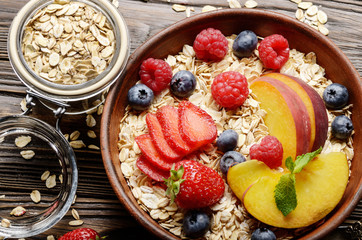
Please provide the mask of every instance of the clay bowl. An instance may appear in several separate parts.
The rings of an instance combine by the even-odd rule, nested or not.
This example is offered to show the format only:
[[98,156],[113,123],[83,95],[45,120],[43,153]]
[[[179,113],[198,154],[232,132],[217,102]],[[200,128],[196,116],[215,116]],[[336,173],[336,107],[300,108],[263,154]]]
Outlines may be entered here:
[[179,52],[184,44],[192,44],[195,37],[201,30],[210,27],[220,29],[225,36],[240,32],[246,29],[254,30],[258,36],[266,36],[276,33],[281,34],[287,38],[291,48],[307,53],[312,51],[316,53],[318,63],[326,69],[327,78],[347,86],[350,94],[350,100],[353,105],[353,121],[355,129],[354,141],[355,155],[352,165],[350,180],[342,200],[332,213],[328,215],[323,223],[313,230],[303,235],[300,239],[308,240],[321,238],[341,224],[351,213],[361,198],[362,188],[361,182],[362,168],[362,121],[358,120],[362,118],[362,86],[359,74],[341,50],[326,37],[304,24],[290,17],[270,11],[239,9],[228,9],[201,14],[182,20],[160,32],[152,37],[135,51],[130,57],[123,78],[118,80],[109,93],[105,104],[101,126],[101,143],[103,162],[110,182],[117,196],[134,218],[147,229],[162,239],[171,239],[175,240],[179,238],[160,227],[149,215],[140,208],[132,194],[121,171],[117,147],[119,123],[127,104],[126,98],[128,89],[139,80],[138,73],[141,62],[150,57],[163,59],[169,54],[175,54]]

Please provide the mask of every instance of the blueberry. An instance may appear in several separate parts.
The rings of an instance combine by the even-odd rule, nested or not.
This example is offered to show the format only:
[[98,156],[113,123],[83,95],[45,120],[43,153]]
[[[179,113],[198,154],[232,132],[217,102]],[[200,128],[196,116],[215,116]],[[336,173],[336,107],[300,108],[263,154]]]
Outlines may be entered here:
[[245,157],[241,154],[239,152],[233,151],[227,151],[222,157],[220,161],[220,168],[223,174],[227,175],[227,173],[230,167],[236,164],[241,163],[246,161]]
[[210,227],[210,217],[204,212],[197,210],[189,210],[185,215],[183,221],[183,229],[186,236],[190,238],[197,238],[201,237],[207,232]]
[[185,70],[180,70],[182,71],[177,72],[172,78],[170,85],[171,92],[176,96],[182,98],[189,97],[192,93],[194,90],[196,86],[196,79],[194,75],[189,71]]
[[230,129],[223,131],[218,138],[216,144],[218,149],[223,152],[231,151],[235,149],[237,145],[238,139],[238,135],[234,130]]
[[255,49],[256,49],[258,41],[257,37],[255,33],[249,30],[245,30],[240,33],[239,34],[234,41],[233,46],[233,53],[237,56],[241,58],[246,57],[250,57]]
[[129,89],[127,96],[129,105],[134,109],[136,110],[140,110],[141,111],[146,109],[150,106],[152,102],[154,97],[154,93],[153,92],[150,88],[143,84],[137,84],[135,85]]
[[276,236],[275,235],[271,230],[264,228],[258,228],[253,232],[251,236],[251,240],[276,240]]
[[347,104],[349,97],[348,91],[346,87],[342,85],[337,83],[333,83],[326,88],[323,93],[323,98],[326,106],[331,109],[340,109],[347,105]]
[[339,115],[341,116],[337,116],[332,123],[331,128],[332,135],[337,138],[341,140],[346,140],[351,134],[354,128],[351,119],[343,115]]

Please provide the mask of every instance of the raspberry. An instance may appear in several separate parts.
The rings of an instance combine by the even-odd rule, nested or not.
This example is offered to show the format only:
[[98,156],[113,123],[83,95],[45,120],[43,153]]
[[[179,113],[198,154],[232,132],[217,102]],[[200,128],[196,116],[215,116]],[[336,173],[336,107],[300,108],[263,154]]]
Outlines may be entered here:
[[276,168],[280,166],[281,166],[283,157],[283,149],[282,145],[278,139],[276,137],[272,136],[267,136],[262,139],[262,140],[260,144],[255,144],[251,146],[250,151],[250,158],[252,159],[256,159],[263,162],[268,166],[271,168]]
[[212,95],[215,101],[220,105],[227,108],[233,109],[238,107],[242,105],[246,99],[249,93],[248,85],[247,80],[244,75],[243,75],[238,72],[231,71],[218,74],[213,81],[211,88]]
[[289,45],[287,40],[283,36],[278,34],[274,34],[263,39],[260,44],[258,48],[260,58],[266,68],[275,69],[279,69],[286,63],[289,58]]
[[209,61],[218,61],[222,60],[228,51],[228,41],[226,38],[218,29],[208,28],[203,30],[197,35],[195,40],[193,44],[193,48],[195,52],[197,58],[202,60]]
[[161,91],[166,88],[169,84],[172,78],[172,70],[168,63],[162,60],[158,59],[148,58],[147,60],[143,61],[141,65],[139,75],[140,73],[141,82],[143,83],[150,88],[156,93]]

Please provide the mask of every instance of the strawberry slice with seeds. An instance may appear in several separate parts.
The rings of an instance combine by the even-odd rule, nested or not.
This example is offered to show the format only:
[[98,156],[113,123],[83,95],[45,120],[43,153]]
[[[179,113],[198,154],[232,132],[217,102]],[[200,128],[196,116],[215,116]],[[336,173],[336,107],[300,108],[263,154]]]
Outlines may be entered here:
[[162,170],[156,167],[151,164],[150,163],[144,155],[141,155],[137,160],[136,164],[139,169],[148,176],[152,179],[159,182],[164,181],[164,179],[170,178],[169,177],[171,172]]
[[149,133],[156,148],[159,153],[167,160],[174,162],[182,158],[182,155],[176,152],[170,147],[165,138],[162,129],[162,127],[155,114],[151,113],[148,113],[146,117],[146,121],[149,131]]
[[180,134],[179,127],[179,118],[177,109],[169,105],[161,107],[157,112],[156,115],[163,129],[164,136],[169,145],[176,151],[181,154],[186,155],[191,152],[191,150],[187,143],[183,140]]
[[178,111],[179,115],[180,134],[184,141],[190,146],[195,149],[205,145],[212,142],[216,139],[217,135],[217,130],[216,125],[214,121],[210,115],[205,111],[193,104],[189,101],[182,101],[179,105]]
[[157,150],[153,143],[150,135],[148,134],[144,134],[134,138],[137,143],[141,151],[142,152],[149,163],[156,168],[158,168],[161,170],[168,171],[172,168],[172,163],[165,160],[160,154]]

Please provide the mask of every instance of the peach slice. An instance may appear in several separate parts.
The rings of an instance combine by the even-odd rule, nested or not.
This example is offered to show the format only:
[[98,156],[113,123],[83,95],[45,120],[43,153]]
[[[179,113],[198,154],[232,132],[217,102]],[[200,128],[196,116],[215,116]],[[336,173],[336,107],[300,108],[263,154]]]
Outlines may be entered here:
[[292,89],[292,90],[296,92],[303,102],[308,112],[310,119],[311,125],[310,123],[311,128],[310,141],[308,152],[311,152],[311,150],[313,146],[316,134],[315,123],[315,117],[313,105],[311,99],[310,99],[308,94],[300,84],[291,78],[286,75],[285,75],[278,73],[269,73],[265,75],[262,76],[265,77],[270,77],[277,80],[282,82]]
[[328,119],[327,110],[326,108],[323,100],[317,92],[310,86],[307,83],[300,79],[295,77],[289,76],[288,76],[298,83],[302,86],[309,96],[313,104],[315,119],[316,119],[315,123],[316,125],[315,127],[316,131],[315,136],[315,140],[312,148],[311,151],[316,151],[319,147],[323,147],[327,138],[328,128]]
[[260,77],[251,83],[250,88],[260,103],[260,107],[268,113],[264,119],[266,125],[268,126],[270,135],[277,137],[283,146],[283,166],[286,158],[290,156],[294,159],[298,155],[308,152],[310,146],[311,122],[308,112],[303,102],[296,92],[282,82],[269,77]]
[[[264,163],[253,161],[238,164],[230,168],[228,174],[227,178],[229,185],[233,191],[243,202],[245,207],[249,213],[262,222],[276,227],[287,228],[298,228],[308,226],[320,220],[333,210],[342,197],[348,182],[349,174],[348,162],[345,153],[335,152],[333,153],[321,154],[309,162],[301,172],[296,175],[296,191],[298,203],[297,207],[288,215],[284,216],[275,204],[274,194],[274,190],[282,173],[269,169]],[[240,180],[244,178],[248,180]]]
[[328,125],[328,120],[327,111],[324,103],[322,99],[316,91],[310,86],[305,82],[298,78],[284,74],[276,73],[269,73],[262,76],[273,78],[282,82],[288,85],[291,89],[297,93],[302,100],[307,109],[310,117],[311,125],[311,136],[310,147],[309,152],[316,151],[319,147],[323,146],[327,137]]
[[243,202],[244,195],[247,191],[250,188],[262,178],[265,177],[269,177],[280,176],[284,173],[283,170],[279,171],[274,169],[270,169],[265,163],[257,160],[251,160],[241,163],[243,164],[238,164],[232,167],[228,171],[227,178],[227,182],[230,187],[233,191],[236,196]]

